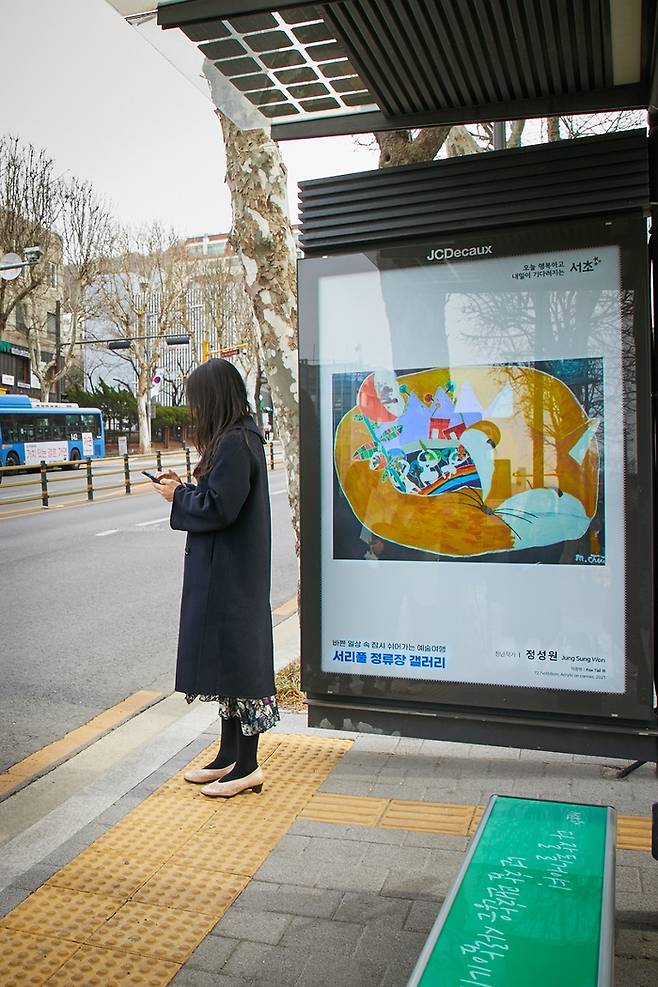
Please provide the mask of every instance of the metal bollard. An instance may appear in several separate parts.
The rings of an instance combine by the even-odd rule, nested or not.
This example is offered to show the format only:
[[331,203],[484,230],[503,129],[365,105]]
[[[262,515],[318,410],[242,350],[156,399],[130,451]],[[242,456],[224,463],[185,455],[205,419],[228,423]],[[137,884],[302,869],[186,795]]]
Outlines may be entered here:
[[274,444],[271,440],[269,444],[270,462],[270,470],[274,471]]
[[46,462],[42,460],[40,464],[41,490],[42,507],[49,507],[49,502],[47,482]]
[[126,453],[123,458],[124,462],[124,470],[125,490],[126,494],[130,494],[131,492],[130,470],[129,461],[129,457]]
[[86,463],[87,487],[87,495],[88,501],[93,501],[93,483],[92,460],[89,458],[87,458]]
[[192,480],[190,450],[187,446],[185,450],[186,459],[187,482],[191,482]]
[[156,454],[156,463],[158,472],[162,472],[162,464],[161,451],[157,449]]

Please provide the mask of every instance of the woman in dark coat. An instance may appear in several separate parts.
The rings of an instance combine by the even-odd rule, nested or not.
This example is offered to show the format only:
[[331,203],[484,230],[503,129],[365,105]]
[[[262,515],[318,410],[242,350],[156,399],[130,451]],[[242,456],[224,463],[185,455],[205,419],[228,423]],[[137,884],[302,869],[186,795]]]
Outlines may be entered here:
[[195,470],[196,484],[184,484],[174,472],[163,473],[153,487],[171,505],[170,527],[187,532],[175,687],[191,702],[195,698],[218,701],[222,725],[221,745],[216,759],[202,769],[187,771],[185,779],[203,785],[202,794],[212,797],[229,797],[250,789],[260,792],[264,776],[256,760],[259,735],[279,722],[274,683],[272,625],[270,602],[271,534],[269,491],[262,435],[251,417],[244,383],[237,369],[226,360],[213,359],[198,367],[187,380],[187,398],[196,432],[196,444],[201,458]]

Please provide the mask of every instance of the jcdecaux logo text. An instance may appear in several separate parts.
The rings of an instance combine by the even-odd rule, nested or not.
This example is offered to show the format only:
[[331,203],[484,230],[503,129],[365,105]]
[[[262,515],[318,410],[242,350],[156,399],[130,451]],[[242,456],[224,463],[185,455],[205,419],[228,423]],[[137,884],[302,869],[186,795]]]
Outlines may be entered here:
[[490,255],[493,251],[493,244],[488,245],[480,245],[461,248],[453,248],[449,247],[441,248],[433,248],[427,256],[427,261],[446,261],[457,258]]

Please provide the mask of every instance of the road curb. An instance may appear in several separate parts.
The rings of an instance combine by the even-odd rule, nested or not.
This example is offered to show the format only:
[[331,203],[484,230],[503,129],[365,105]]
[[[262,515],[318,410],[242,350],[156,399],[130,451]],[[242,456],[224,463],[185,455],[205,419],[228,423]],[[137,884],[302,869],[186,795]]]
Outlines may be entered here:
[[286,617],[274,626],[274,662],[275,672],[279,671],[292,661],[300,656],[300,631],[299,616],[296,610],[291,616]]
[[5,800],[87,748],[129,720],[137,716],[166,698],[165,694],[149,690],[140,690],[115,705],[104,711],[85,724],[70,731],[61,738],[49,744],[13,765],[5,772],[0,775],[0,804]]
[[[0,865],[0,892],[18,876],[38,863],[47,855],[55,851],[96,819],[103,812],[160,768],[168,761],[204,733],[217,717],[216,709],[204,708],[210,704],[199,704],[174,720],[168,727],[152,736],[147,741],[116,760],[109,768],[53,808],[48,808],[30,825],[18,832],[3,845]],[[137,724],[140,718],[134,717],[130,723]],[[54,771],[65,769],[65,764]],[[22,798],[24,793],[19,793],[17,798]]]

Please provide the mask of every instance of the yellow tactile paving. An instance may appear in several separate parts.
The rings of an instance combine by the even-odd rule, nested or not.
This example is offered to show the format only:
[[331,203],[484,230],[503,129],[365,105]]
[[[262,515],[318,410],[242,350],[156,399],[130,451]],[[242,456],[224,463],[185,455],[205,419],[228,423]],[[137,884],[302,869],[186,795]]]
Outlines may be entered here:
[[[474,834],[484,811],[484,805],[429,803],[402,800],[386,800],[369,797],[357,797],[319,792],[311,797],[299,815],[300,819],[348,825],[376,826],[441,834],[469,836]],[[616,848],[643,851],[651,851],[651,817],[627,816],[618,816]]]
[[81,946],[76,953],[47,983],[49,987],[111,987],[165,987],[173,978],[181,967],[179,963],[110,950],[91,946]]
[[[220,839],[224,836],[238,836],[242,832],[247,833],[249,827],[260,822],[270,825],[283,824],[290,815],[289,805],[279,806],[279,813],[273,795],[276,788],[271,785],[260,794],[251,793],[243,794],[229,800],[218,799],[213,801],[217,808],[218,812],[199,828],[196,834],[217,833]],[[209,801],[198,792],[195,797]]]
[[[159,833],[175,836],[179,832],[194,831],[208,821],[217,812],[217,805],[205,797],[182,799],[177,802],[175,809],[165,800],[152,795],[127,815],[122,821],[112,828],[112,831],[130,831],[136,833],[152,833],[155,827]],[[184,783],[188,792],[195,796],[200,796],[200,788]]]
[[380,825],[385,828],[393,828],[416,831],[459,835],[463,835],[468,832],[468,828],[473,817],[474,806],[459,804],[441,804],[399,800],[391,800],[383,815]]
[[71,731],[63,737],[11,766],[7,771],[0,775],[0,796],[7,794],[43,773],[74,753],[82,749],[130,717],[150,706],[162,697],[162,693],[146,690],[140,690],[118,704],[105,711],[82,726]]
[[370,826],[378,826],[386,809],[390,805],[390,800],[366,797],[341,796],[330,793],[316,793],[300,814],[301,819],[324,822]]
[[153,873],[153,863],[135,859],[131,856],[99,851],[93,847],[79,854],[76,858],[50,878],[46,885],[74,890],[87,891],[119,898],[127,899],[143,885]]
[[467,833],[469,836],[474,834],[479,824],[481,819],[484,812],[484,805],[475,805],[473,814]]
[[285,833],[289,827],[289,823],[277,824],[262,820],[259,826],[256,819],[250,825],[242,817],[239,821],[240,829],[238,834],[232,832],[232,826],[227,833],[220,827],[216,830],[202,831],[191,839],[171,858],[170,862],[186,868],[199,868],[205,870],[207,860],[220,860],[223,871],[236,875],[252,876],[269,855],[271,848]]
[[6,928],[38,935],[43,935],[58,939],[82,943],[123,905],[121,899],[79,891],[75,891],[44,885],[9,913],[0,923],[0,928]]
[[44,984],[49,977],[80,948],[78,944],[50,938],[42,935],[34,936],[8,929],[0,929],[0,983],[5,987],[24,987]]
[[[0,924],[0,936],[8,937],[27,963],[19,964],[17,984],[47,984],[57,987],[107,987],[117,985],[160,987],[172,979],[184,961],[232,903],[352,742],[279,735],[262,738],[259,754],[267,777],[262,795],[250,793],[228,800],[204,798],[198,787],[184,783],[182,770],[9,914]],[[199,767],[215,756],[216,741],[187,766]],[[38,970],[39,948],[44,972],[25,980],[28,969]],[[0,977],[1,987],[13,982]],[[219,862],[214,872],[208,861]],[[49,947],[34,946],[38,939]]]
[[174,835],[167,833],[146,835],[142,831],[134,832],[127,829],[116,833],[110,831],[93,844],[94,849],[102,853],[108,853],[112,856],[124,856],[128,861],[146,863],[153,872],[175,853],[190,835],[191,830],[183,830]]
[[294,596],[274,610],[273,614],[284,617],[292,615],[297,610],[298,604],[298,600],[297,596]]
[[217,858],[205,858],[204,864],[197,860],[197,867],[177,861],[168,862],[134,894],[133,900],[161,906],[211,914],[222,913],[242,891],[248,882],[249,877],[229,873],[222,853],[217,870],[207,862]]
[[617,848],[644,851],[651,851],[651,838],[652,822],[650,817],[617,816]]
[[93,844],[95,850],[126,856],[127,859],[153,863],[154,867],[162,863],[170,856],[215,813],[216,807],[198,792],[200,799],[195,801],[179,800],[174,805],[163,799],[149,798]]
[[183,909],[163,907],[146,903],[130,901],[122,906],[119,911],[88,938],[88,944],[100,946],[115,950],[182,963],[216,923],[219,917],[217,913],[193,912]]

